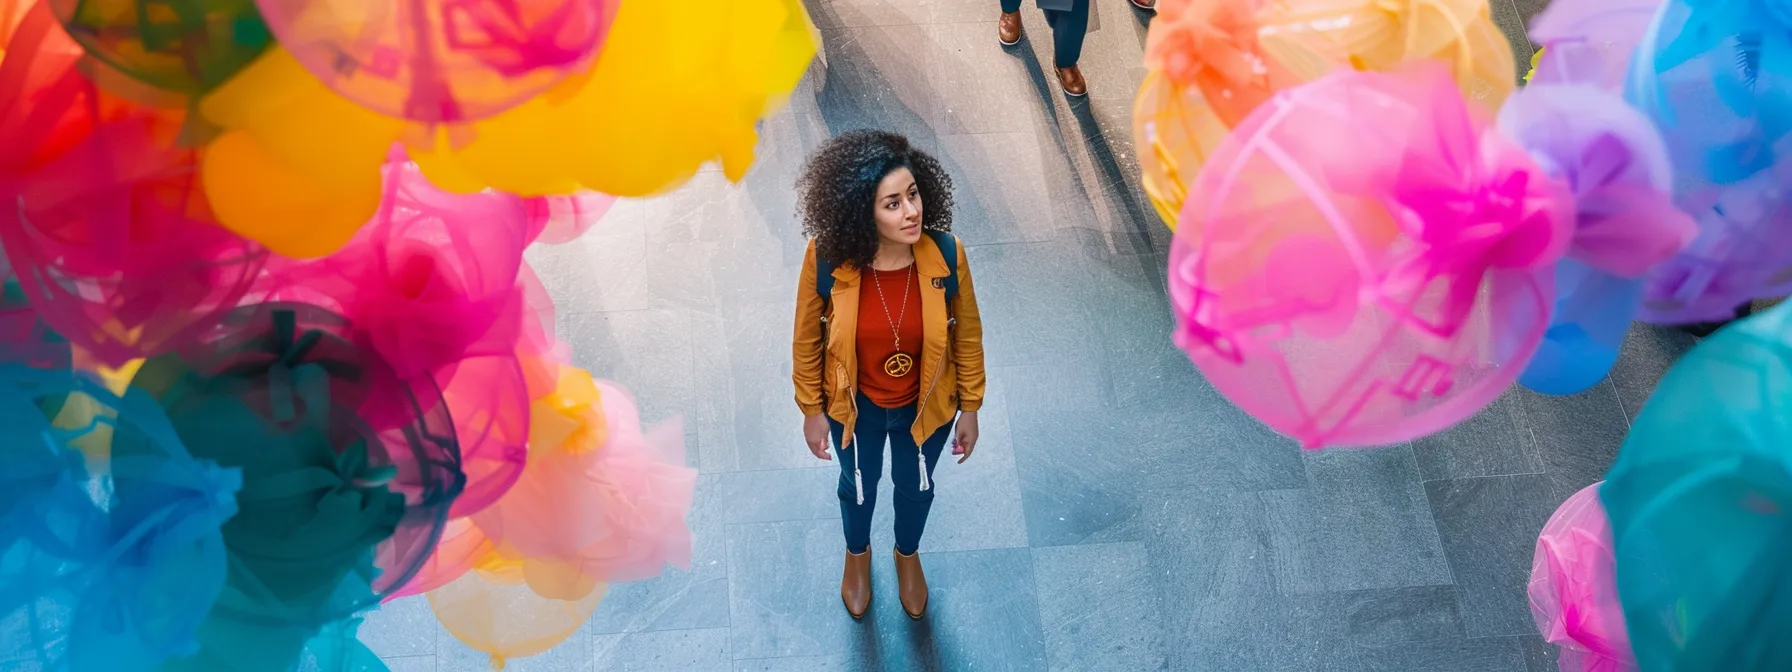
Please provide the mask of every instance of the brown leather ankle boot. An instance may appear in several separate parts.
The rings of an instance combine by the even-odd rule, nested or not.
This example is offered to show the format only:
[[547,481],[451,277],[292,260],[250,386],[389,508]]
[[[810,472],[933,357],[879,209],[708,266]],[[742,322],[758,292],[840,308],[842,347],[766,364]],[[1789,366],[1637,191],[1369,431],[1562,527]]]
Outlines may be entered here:
[[871,572],[871,562],[868,550],[858,554],[846,553],[841,589],[842,600],[850,616],[855,619],[861,619],[867,611],[872,597]]
[[911,619],[919,620],[924,615],[928,600],[928,588],[922,566],[917,554],[913,555],[905,555],[893,549],[896,571],[899,584],[899,598],[904,610]]

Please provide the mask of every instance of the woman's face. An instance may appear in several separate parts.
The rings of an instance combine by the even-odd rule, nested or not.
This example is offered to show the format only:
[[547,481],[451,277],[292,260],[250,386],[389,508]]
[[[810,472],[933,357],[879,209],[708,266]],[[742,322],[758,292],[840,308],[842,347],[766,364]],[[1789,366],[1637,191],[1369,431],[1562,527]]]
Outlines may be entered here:
[[901,167],[885,176],[878,185],[874,207],[874,214],[877,231],[882,239],[898,244],[911,245],[919,241],[922,234],[922,199],[913,175],[907,167]]

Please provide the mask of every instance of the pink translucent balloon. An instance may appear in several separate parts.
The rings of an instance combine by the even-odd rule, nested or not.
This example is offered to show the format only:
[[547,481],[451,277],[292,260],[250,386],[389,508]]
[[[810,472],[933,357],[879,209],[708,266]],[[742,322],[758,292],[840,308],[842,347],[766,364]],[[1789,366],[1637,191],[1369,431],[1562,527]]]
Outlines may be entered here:
[[276,284],[288,292],[303,291],[340,307],[338,311],[367,333],[371,345],[404,377],[423,375],[467,358],[508,354],[519,337],[521,311],[518,278],[531,231],[529,208],[520,197],[497,192],[452,195],[431,185],[412,163],[387,164],[382,202],[373,219],[340,251],[318,260],[289,264],[276,274]]
[[1569,244],[1573,207],[1567,187],[1540,171],[1523,150],[1495,135],[1488,120],[1466,105],[1446,71],[1427,65],[1401,74],[1340,72],[1283,92],[1251,114],[1218,148],[1191,186],[1170,255],[1169,288],[1178,325],[1175,340],[1220,392],[1254,416],[1309,448],[1392,444],[1442,430],[1470,416],[1497,397],[1522,369],[1542,337],[1553,297],[1552,266]]
[[1547,521],[1538,539],[1528,590],[1532,612],[1542,637],[1559,647],[1559,668],[1564,672],[1624,672],[1638,669],[1630,645],[1615,582],[1616,568],[1610,524],[1598,496],[1599,482],[1571,495]]
[[263,16],[282,46],[323,82],[344,96],[379,113],[424,122],[462,122],[497,114],[555,86],[566,78],[582,73],[593,62],[613,21],[619,0],[362,0],[348,4],[337,0],[257,0]]
[[403,597],[425,593],[453,582],[473,568],[478,561],[492,550],[492,545],[484,534],[469,518],[449,519],[434,551],[406,585],[386,597],[383,601],[389,601]]
[[[659,575],[667,564],[689,568],[692,539],[685,520],[692,503],[696,473],[684,465],[683,428],[676,420],[643,432],[635,404],[626,391],[608,382],[596,382],[602,408],[602,445],[582,445],[575,439],[557,447],[532,443],[532,455],[523,477],[499,503],[474,516],[475,523],[501,548],[512,549],[515,554],[571,568],[589,584],[640,580]],[[589,386],[589,375],[574,370],[562,375],[583,376]]]
[[570,242],[585,232],[604,216],[615,202],[615,197],[593,192],[588,192],[566,196],[551,196],[532,198],[527,201],[531,225],[540,227],[540,233],[534,238],[535,242],[552,245]]
[[184,111],[152,109],[105,93],[83,74],[79,49],[42,5],[26,15],[0,61],[0,203],[0,240],[21,287],[41,317],[57,331],[110,366],[171,350],[193,329],[211,326],[240,300],[267,259],[266,250],[219,227],[199,186],[196,151],[178,142],[187,119]]

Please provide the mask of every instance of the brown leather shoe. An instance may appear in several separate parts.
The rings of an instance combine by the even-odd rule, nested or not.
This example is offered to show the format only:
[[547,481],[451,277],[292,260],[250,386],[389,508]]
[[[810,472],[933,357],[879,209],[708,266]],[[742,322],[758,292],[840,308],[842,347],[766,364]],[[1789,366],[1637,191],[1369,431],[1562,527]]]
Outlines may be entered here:
[[1011,46],[1017,44],[1022,35],[1022,29],[1021,16],[1019,12],[1001,14],[998,23],[998,38],[1003,46]]
[[858,554],[846,553],[841,589],[842,600],[850,616],[855,619],[861,619],[867,611],[872,597],[871,570],[871,561],[868,551]]
[[920,560],[917,555],[905,555],[893,549],[896,570],[899,586],[899,598],[904,610],[911,619],[918,620],[924,615],[928,599],[928,588]]
[[1078,67],[1073,66],[1068,68],[1058,68],[1058,77],[1065,93],[1072,97],[1084,97],[1087,93],[1086,83]]

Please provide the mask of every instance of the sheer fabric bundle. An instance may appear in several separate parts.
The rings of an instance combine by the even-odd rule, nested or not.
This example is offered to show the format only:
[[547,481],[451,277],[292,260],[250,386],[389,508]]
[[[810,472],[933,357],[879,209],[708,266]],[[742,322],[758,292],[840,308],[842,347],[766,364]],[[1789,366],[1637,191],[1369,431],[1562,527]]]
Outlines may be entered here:
[[365,343],[403,379],[440,392],[454,420],[468,482],[451,515],[465,516],[492,503],[517,479],[525,459],[531,394],[523,362],[541,341],[529,304],[532,278],[523,279],[523,250],[545,223],[531,202],[503,193],[449,194],[433,187],[414,166],[397,157],[386,168],[385,194],[379,212],[344,248],[319,260],[287,264],[271,273],[267,281],[274,296],[330,307],[353,323],[357,342]]
[[1331,61],[1367,71],[1392,71],[1418,61],[1435,61],[1446,65],[1464,97],[1485,111],[1494,112],[1515,88],[1516,63],[1510,47],[1492,18],[1489,4],[1472,0],[1420,0],[1393,4],[1376,0],[1287,0],[1269,4],[1270,10],[1260,19],[1265,25],[1260,34],[1293,41]]
[[186,118],[184,112],[152,109],[102,92],[79,69],[80,51],[40,3],[25,17],[0,68],[0,194],[10,204],[0,212],[0,237],[21,286],[41,317],[61,334],[111,365],[174,348],[189,330],[212,323],[241,298],[265,261],[266,251],[219,228],[199,188],[196,152],[175,143]]
[[[71,372],[0,365],[0,454],[8,468],[0,471],[0,554],[9,560],[0,569],[0,621],[9,624],[0,655],[10,662],[78,672],[153,670],[170,658],[189,655],[198,647],[194,634],[226,582],[226,558],[220,527],[237,512],[234,496],[242,482],[239,472],[190,457],[155,403],[139,391],[115,397],[95,380]],[[79,396],[105,408],[115,458],[105,479],[94,478],[70,443],[98,429],[98,422],[71,429],[52,428],[38,408],[44,398]]]
[[253,0],[158,0],[150,10],[141,0],[45,0],[69,33],[91,55],[126,76],[159,89],[196,96],[215,87],[240,70],[273,43]]
[[1188,186],[1211,151],[1244,117],[1278,91],[1321,76],[1332,68],[1328,62],[1294,42],[1274,36],[1262,37],[1259,18],[1268,3],[1256,0],[1241,3],[1216,0],[1168,0],[1159,4],[1145,47],[1146,77],[1134,102],[1134,142],[1139,149],[1143,187],[1166,224],[1174,230]]
[[607,592],[607,585],[596,585],[577,599],[565,600],[544,597],[531,588],[524,578],[524,561],[487,549],[476,562],[476,567],[449,583],[428,593],[427,598],[438,619],[451,634],[471,648],[490,654],[492,669],[502,671],[509,659],[533,656],[547,651],[570,637],[590,618]]
[[1698,220],[1700,234],[1686,249],[1653,274],[1645,291],[1644,320],[1661,323],[1700,322],[1732,318],[1735,307],[1754,298],[1781,296],[1792,291],[1792,208],[1792,161],[1786,157],[1792,138],[1792,10],[1782,2],[1693,2],[1670,0],[1663,5],[1636,52],[1625,89],[1626,98],[1662,129],[1675,168],[1677,205]]
[[1645,275],[1684,247],[1696,234],[1696,223],[1672,204],[1672,173],[1664,143],[1651,123],[1613,94],[1590,85],[1536,83],[1509,98],[1498,117],[1501,134],[1529,150],[1548,174],[1565,181],[1574,192],[1575,220],[1572,243],[1556,271],[1556,299],[1548,331],[1535,356],[1519,379],[1526,387],[1548,394],[1576,394],[1602,381],[1618,358],[1620,347],[1640,307]]
[[1191,189],[1181,218],[1199,226],[1179,228],[1171,249],[1168,286],[1178,326],[1174,338],[1217,389],[1258,419],[1309,447],[1388,445],[1438,431],[1475,413],[1505,390],[1541,340],[1553,295],[1551,274],[1572,233],[1572,200],[1565,185],[1548,177],[1520,148],[1501,139],[1460,97],[1444,68],[1428,66],[1397,74],[1339,72],[1282,93],[1248,117],[1207,163]]
[[524,572],[532,589],[546,597],[575,600],[602,583],[640,580],[659,575],[667,564],[689,568],[692,538],[684,520],[692,503],[696,472],[684,466],[682,426],[672,421],[643,433],[632,397],[612,384],[596,382],[582,369],[562,369],[557,392],[539,401],[531,431],[531,458],[523,476],[498,504],[474,516],[474,521],[503,555],[525,559]]
[[232,567],[229,584],[200,632],[204,646],[198,656],[180,661],[186,670],[260,669],[268,661],[295,661],[306,642],[326,626],[373,605],[408,581],[436,545],[449,508],[464,482],[450,419],[440,398],[419,400],[419,386],[401,382],[380,358],[350,341],[351,327],[340,318],[310,305],[262,304],[241,309],[186,351],[149,360],[132,383],[153,394],[193,453],[244,470],[244,487],[238,498],[240,513],[223,531]]
[[1675,363],[1641,410],[1599,493],[1611,523],[1617,560],[1617,586],[1633,650],[1641,670],[1772,670],[1792,668],[1792,641],[1782,636],[1792,628],[1792,579],[1784,569],[1792,564],[1792,390],[1792,304],[1783,304],[1715,332]]
[[600,51],[620,0],[476,0],[471,2],[363,0],[351,11],[341,3],[328,0],[256,0],[282,45],[323,82],[348,99],[384,115],[432,124],[470,121],[499,113],[586,71]]
[[1622,672],[1636,669],[1617,592],[1611,528],[1598,497],[1598,482],[1570,495],[1545,524],[1536,545],[1528,592],[1533,616],[1544,639],[1559,647],[1558,665],[1561,672]]
[[1558,0],[1553,2],[1531,22],[1529,37],[1544,50],[1535,60],[1532,84],[1581,84],[1595,86],[1605,91],[1622,92],[1635,49],[1643,38],[1664,0]]
[[302,67],[283,47],[276,46],[204,98],[198,106],[204,117],[221,131],[205,148],[201,170],[205,195],[223,226],[286,257],[302,259],[321,257],[341,248],[378,210],[382,194],[382,168],[405,123],[366,109],[332,92]]
[[817,39],[800,0],[685,0],[678,2],[623,2],[605,43],[602,57],[590,71],[507,111],[469,124],[470,135],[460,136],[444,128],[426,142],[412,142],[409,153],[436,185],[463,194],[491,188],[524,196],[564,195],[587,189],[626,198],[660,193],[687,181],[705,163],[719,160],[729,180],[742,180],[754,157],[758,120],[775,110],[796,86],[815,53]]

